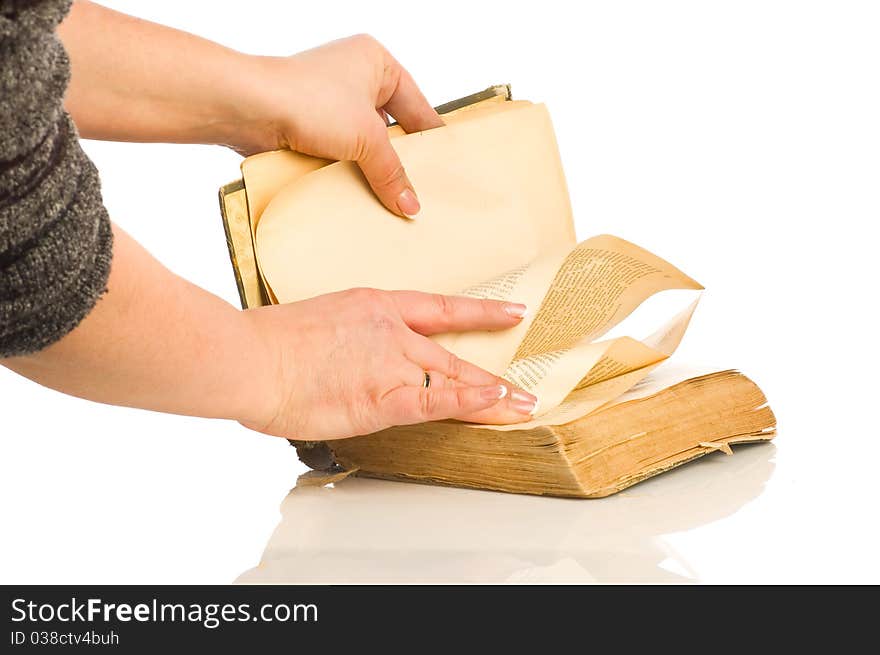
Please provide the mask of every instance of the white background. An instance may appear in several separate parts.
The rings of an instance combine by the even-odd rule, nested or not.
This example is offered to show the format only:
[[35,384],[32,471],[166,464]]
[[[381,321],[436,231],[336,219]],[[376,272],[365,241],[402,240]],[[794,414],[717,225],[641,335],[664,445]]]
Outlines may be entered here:
[[[779,419],[775,469],[762,494],[728,517],[663,537],[705,582],[879,582],[876,474],[880,445],[877,423],[877,223],[880,218],[880,22],[875,2],[443,2],[112,2],[123,11],[185,29],[252,53],[287,54],[359,31],[374,34],[408,67],[434,105],[500,82],[511,82],[516,97],[546,102],[554,119],[580,237],[611,231],[671,260],[706,285],[707,292],[676,359],[738,366],[764,388]],[[278,506],[302,468],[289,445],[232,424],[95,405],[40,388],[2,369],[0,375],[3,421],[0,445],[0,582],[228,583],[256,563],[279,517]],[[173,269],[235,304],[237,299],[217,207],[217,187],[237,177],[238,156],[219,147],[89,143],[85,146],[102,171],[105,200],[112,217]],[[676,513],[673,500],[654,511]]]

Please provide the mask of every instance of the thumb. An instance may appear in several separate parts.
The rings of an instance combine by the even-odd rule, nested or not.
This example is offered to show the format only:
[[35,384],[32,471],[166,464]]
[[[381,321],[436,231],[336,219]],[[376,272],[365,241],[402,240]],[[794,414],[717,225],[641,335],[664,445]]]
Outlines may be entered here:
[[357,162],[370,186],[382,204],[394,213],[412,219],[420,209],[420,204],[398,156],[391,144],[384,121],[376,115],[372,130],[367,137],[365,146],[362,150],[362,155]]

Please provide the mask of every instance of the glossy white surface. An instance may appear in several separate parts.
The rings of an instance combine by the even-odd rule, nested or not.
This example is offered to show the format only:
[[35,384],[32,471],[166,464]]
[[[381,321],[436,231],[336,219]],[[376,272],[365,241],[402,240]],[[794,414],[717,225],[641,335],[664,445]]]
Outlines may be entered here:
[[[238,582],[331,583],[359,582],[436,583],[581,583],[604,582],[687,582],[700,580],[701,574],[667,537],[704,526],[731,516],[760,495],[774,471],[775,448],[772,444],[740,446],[734,457],[712,456],[600,501],[535,497],[349,477],[331,487],[301,487],[293,489],[281,505],[282,519],[269,541],[259,566],[242,574]],[[715,554],[722,559],[738,555],[736,541]]]
[[[113,6],[211,37],[243,50],[267,53],[293,52],[345,34],[369,31],[388,44],[435,104],[507,80],[517,96],[546,102],[553,116],[581,238],[607,231],[631,240],[672,261],[708,287],[676,360],[739,367],[763,387],[780,421],[776,445],[740,447],[732,458],[717,454],[605,500],[579,502],[356,480],[288,497],[285,525],[274,539],[279,505],[304,469],[287,443],[251,433],[236,424],[162,415],[83,402],[36,386],[0,368],[0,582],[217,583],[276,574],[291,580],[489,580],[775,582],[880,582],[877,469],[880,453],[877,407],[878,322],[876,308],[880,162],[879,9],[874,2],[808,3],[795,1],[570,3],[444,3],[442,8],[408,2],[362,3],[248,3],[219,1],[198,13],[192,3],[123,1]],[[109,213],[171,268],[233,303],[237,300],[216,202],[217,186],[237,176],[238,156],[213,147],[86,143],[101,172]],[[268,544],[270,559],[254,570]],[[437,266],[452,265],[439,252]],[[391,541],[392,530],[409,536]]]

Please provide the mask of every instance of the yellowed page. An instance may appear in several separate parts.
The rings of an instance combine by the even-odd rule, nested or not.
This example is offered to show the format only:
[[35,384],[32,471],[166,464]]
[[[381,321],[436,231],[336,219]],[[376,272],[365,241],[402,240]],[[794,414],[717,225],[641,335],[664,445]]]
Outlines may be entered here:
[[314,171],[287,185],[269,202],[257,226],[256,251],[262,271],[279,302],[289,302],[324,293],[360,286],[453,293],[533,261],[541,254],[574,244],[574,231],[567,191],[550,118],[544,105],[526,104],[424,132],[397,137],[392,141],[421,199],[422,211],[413,222],[396,216],[379,204],[354,163],[337,162]]
[[254,233],[264,210],[276,193],[287,184],[311,172],[330,164],[331,160],[320,159],[289,150],[278,150],[253,155],[242,161],[241,170],[247,192],[249,215]]
[[540,416],[560,404],[573,390],[597,384],[603,381],[664,360],[669,356],[629,337],[622,337],[608,341],[594,342],[583,341],[567,349],[534,355],[513,361],[503,376],[538,397],[538,404],[534,412],[534,416]]
[[507,378],[534,393],[539,400],[534,419],[528,422],[510,425],[472,425],[495,430],[525,429],[546,425],[560,425],[582,417],[616,399],[640,381],[670,356],[679,345],[697,305],[696,301],[643,342],[627,337],[592,344],[584,342],[544,360],[543,365],[546,370],[543,375],[533,373],[535,381],[531,381],[521,374],[522,360],[515,360],[506,374]]
[[527,306],[527,314],[520,324],[510,329],[496,332],[481,331],[435,335],[432,339],[457,356],[497,375],[503,375],[531,324],[550,284],[571,248],[566,245],[541,256],[531,263],[506,272],[486,282],[470,287],[458,295],[522,303]]
[[[538,413],[554,407],[574,388],[574,381],[580,380],[579,386],[585,386],[648,364],[652,356],[640,350],[639,342],[616,344],[612,353],[604,353],[611,343],[594,344],[594,338],[615,326],[650,295],[669,288],[702,288],[699,284],[662,259],[617,237],[605,235],[585,241],[572,250],[558,249],[539,258],[530,265],[517,268],[483,284],[473,286],[461,293],[475,297],[524,302],[534,311],[517,327],[500,333],[476,332],[437,336],[433,338],[448,350],[527,389],[539,398]],[[648,345],[668,357],[667,349],[660,346],[659,334]],[[529,351],[559,343],[564,346],[523,354],[530,342]],[[571,334],[584,334],[575,344],[567,345]],[[581,379],[595,364],[598,368],[587,378]],[[681,324],[673,322],[667,328]]]
[[641,340],[645,345],[666,355],[667,357],[672,355],[677,348],[681,341],[699,302],[700,298],[698,297],[692,303],[655,332],[651,335]]
[[625,240],[609,235],[601,235],[582,242],[566,257],[543,300],[537,315],[515,355],[516,359],[547,352],[564,350],[581,341],[593,341],[616,325],[646,299],[657,292],[670,289],[703,289],[700,284],[661,258]]
[[[543,425],[560,425],[578,419],[599,409],[612,402],[644,378],[663,362],[658,362],[647,366],[606,380],[597,384],[577,389],[571,393],[557,406],[530,422],[527,426],[532,427]],[[484,426],[512,429],[516,426]]]
[[[669,289],[702,289],[701,285],[664,260],[622,239],[607,234],[582,242],[573,249],[559,248],[540,257],[529,265],[516,268],[485,283],[473,286],[461,293],[469,296],[526,303],[531,312],[519,326],[501,333],[474,332],[434,337],[436,341],[458,356],[519,384],[541,398],[546,392],[546,399],[538,407],[550,408],[559,402],[573,387],[566,387],[570,378],[589,369],[583,364],[590,361],[590,343],[616,325],[652,294]],[[561,385],[545,390],[545,379],[552,372],[552,379]],[[619,368],[605,370],[606,376],[622,372]],[[517,366],[510,365],[514,359],[520,360]],[[612,360],[607,360],[603,366],[612,366]]]
[[[248,215],[251,232],[251,242],[256,244],[256,231],[260,216],[270,200],[283,185],[301,177],[332,162],[288,150],[281,150],[262,153],[248,157],[240,164],[247,194]],[[274,304],[278,302],[257,261],[257,269],[270,302]]]
[[736,370],[729,367],[707,364],[701,364],[697,365],[685,363],[681,363],[676,360],[669,360],[618,397],[607,404],[603,409],[623,403],[648,397],[684,381],[726,371]]
[[[255,229],[265,208],[272,199],[283,187],[308,173],[330,164],[334,160],[320,159],[289,150],[276,150],[249,156],[242,161],[241,170],[247,192],[249,210],[252,226]],[[469,105],[443,115],[443,120],[447,125],[470,120],[491,113],[496,113],[531,104],[527,101],[508,101],[502,96],[496,96],[473,105]],[[389,137],[393,139],[407,134],[398,124],[388,128]]]
[[635,245],[613,236],[603,235],[583,242],[567,253],[560,249],[526,266],[515,269],[484,284],[470,288],[465,293],[476,297],[521,301],[540,308],[535,316],[529,317],[514,329],[499,333],[478,332],[443,336],[435,339],[448,350],[507,379],[537,396],[539,402],[534,415],[539,416],[560,404],[574,389],[589,386],[659,362],[668,357],[680,341],[694,306],[671,322],[659,333],[644,343],[628,338],[596,343],[595,338],[611,329],[651,295],[671,288],[700,289],[699,284],[667,262]]

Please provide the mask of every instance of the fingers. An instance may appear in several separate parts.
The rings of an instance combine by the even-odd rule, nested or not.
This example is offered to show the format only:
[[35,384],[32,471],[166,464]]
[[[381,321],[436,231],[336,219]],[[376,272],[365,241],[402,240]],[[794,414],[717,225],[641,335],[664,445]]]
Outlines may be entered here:
[[395,389],[384,397],[382,407],[384,420],[390,425],[408,425],[422,422],[455,418],[483,411],[495,405],[507,392],[507,388],[499,384],[479,387],[460,386],[458,387],[428,388],[413,386],[402,386]]
[[385,206],[395,214],[409,218],[414,217],[420,209],[420,204],[410,182],[407,177],[399,158],[392,146],[388,136],[385,121],[377,114],[373,127],[367,135],[365,144],[361,151],[361,155],[357,162],[374,193]]
[[393,116],[405,131],[409,133],[426,130],[442,126],[443,121],[424,96],[411,76],[391,55],[387,55],[383,84],[383,88],[380,92],[380,100],[387,98],[382,106],[387,112]]
[[[485,409],[459,416],[452,417],[462,421],[496,424],[516,423],[531,420],[538,400],[531,394],[500,378],[495,378],[498,382],[508,388],[508,393],[496,403]],[[458,382],[438,371],[429,371],[430,377],[430,388],[435,388],[469,386],[465,384]],[[417,386],[423,386],[424,373],[421,373],[421,378]],[[485,385],[471,385],[472,386],[491,386]]]
[[[495,384],[509,384],[492,373],[481,368],[454,355],[438,344],[426,338],[416,335],[411,339],[406,339],[403,345],[405,357],[424,371],[434,371],[453,381],[470,386],[483,386]],[[432,376],[432,386],[435,381]]]
[[376,129],[371,132],[362,157],[357,162],[374,192],[382,203],[390,210],[399,215],[412,218],[420,211],[421,207],[415,191],[407,176],[387,134],[388,114],[394,117],[406,132],[415,132],[442,126],[443,122],[416,85],[410,74],[382,47],[382,57],[384,61],[382,80],[375,106],[379,110],[381,130]]
[[417,336],[405,343],[405,356],[420,368],[418,384],[422,385],[424,378],[423,371],[428,371],[431,377],[430,388],[444,386],[463,386],[484,387],[494,385],[504,385],[509,391],[504,400],[491,408],[491,412],[480,417],[466,420],[479,420],[483,422],[507,423],[528,419],[537,406],[537,398],[532,394],[495,375],[456,356],[428,339]]
[[528,309],[523,304],[456,296],[449,296],[410,291],[395,291],[390,294],[406,324],[415,331],[426,336],[435,334],[476,330],[498,330],[513,327],[521,321]]
[[453,418],[457,420],[475,423],[492,424],[499,425],[520,423],[532,420],[534,415],[529,411],[522,409],[518,409],[514,406],[515,402],[509,394],[506,398],[485,409],[461,415]]

